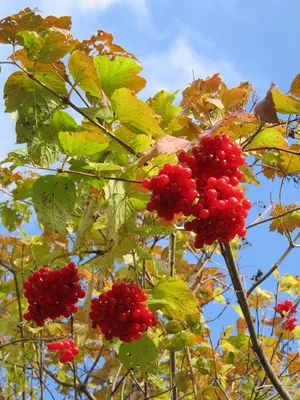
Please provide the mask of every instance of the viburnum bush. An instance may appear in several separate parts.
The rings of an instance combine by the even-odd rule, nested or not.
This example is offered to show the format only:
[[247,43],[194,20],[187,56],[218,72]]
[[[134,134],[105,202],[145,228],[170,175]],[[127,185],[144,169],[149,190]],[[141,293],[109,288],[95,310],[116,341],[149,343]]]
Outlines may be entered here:
[[[146,99],[142,66],[136,56],[115,43],[111,34],[99,30],[90,38],[80,41],[71,35],[71,17],[41,17],[37,10],[26,9],[0,21],[2,81],[5,112],[13,115],[17,145],[0,163],[0,212],[3,229],[0,238],[0,398],[28,400],[55,398],[86,399],[244,400],[299,399],[299,348],[300,330],[295,316],[299,302],[300,276],[287,265],[297,266],[297,259],[290,259],[299,249],[300,210],[297,201],[300,165],[299,129],[300,115],[300,74],[295,77],[285,94],[272,84],[265,97],[260,99],[248,81],[230,89],[217,73],[207,78],[196,77],[181,93],[162,90]],[[5,141],[11,132],[4,131]]]

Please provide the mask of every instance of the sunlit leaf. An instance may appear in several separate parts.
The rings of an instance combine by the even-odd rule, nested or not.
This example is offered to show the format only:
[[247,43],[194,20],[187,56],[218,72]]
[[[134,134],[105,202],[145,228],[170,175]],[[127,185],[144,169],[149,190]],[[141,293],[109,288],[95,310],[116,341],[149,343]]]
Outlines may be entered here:
[[[295,229],[300,227],[300,209],[289,213],[282,217],[274,219],[271,223],[270,227],[270,231],[274,231],[276,230],[283,235],[286,231],[293,232]],[[291,204],[287,206],[284,206],[277,204],[274,208],[271,214],[273,216],[277,216],[281,214],[298,208],[297,204]]]
[[189,314],[196,314],[198,309],[198,301],[193,293],[188,287],[187,283],[181,280],[174,278],[162,278],[154,288],[152,293],[153,299],[168,301],[168,305],[164,306],[164,311],[168,315],[178,320],[185,320]]
[[142,67],[133,60],[126,57],[118,57],[111,61],[108,56],[98,56],[94,58],[94,62],[96,69],[99,73],[101,86],[106,95],[110,97],[116,89],[125,88],[133,90],[137,93],[145,86],[147,80],[137,75],[142,71]]
[[100,80],[92,59],[86,54],[78,50],[72,53],[69,59],[68,64],[70,72],[76,84],[84,91],[96,97],[102,97],[101,90]]
[[289,96],[284,94],[278,89],[273,89],[272,91],[272,95],[276,110],[280,113],[285,114],[299,114],[300,112],[300,100],[295,99],[293,96]]
[[135,96],[134,92],[126,88],[122,88],[115,91],[111,98],[111,102],[115,113],[115,119],[119,121],[130,130],[136,133],[144,133],[150,135],[162,135],[163,132],[156,122],[154,118],[154,111],[146,104]]
[[171,121],[180,111],[181,107],[172,104],[176,97],[179,91],[173,92],[175,93],[170,93],[164,90],[159,91],[154,97],[150,98],[147,102],[155,112],[158,115],[162,117],[163,125],[164,126],[168,125]]
[[74,156],[86,156],[96,154],[102,151],[108,147],[109,143],[109,139],[103,134],[96,132],[89,132],[85,131],[77,132],[65,132],[67,131],[58,133],[59,141],[64,151],[67,155]]

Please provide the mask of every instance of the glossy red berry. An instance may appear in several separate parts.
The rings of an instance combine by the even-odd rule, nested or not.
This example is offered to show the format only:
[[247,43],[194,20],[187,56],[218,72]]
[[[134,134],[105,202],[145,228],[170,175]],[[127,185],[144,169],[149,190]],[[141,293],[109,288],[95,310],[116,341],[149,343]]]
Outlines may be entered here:
[[130,342],[141,338],[141,332],[145,332],[149,326],[154,326],[153,318],[153,314],[144,303],[148,298],[147,294],[141,290],[141,288],[133,283],[122,282],[113,284],[112,290],[106,293],[100,295],[98,299],[92,299],[91,311],[89,315],[92,322],[93,328],[99,327],[104,335],[106,340],[111,340],[116,337],[123,341]]
[[54,270],[44,267],[30,275],[23,285],[25,291],[24,295],[27,299],[29,305],[28,310],[24,315],[24,319],[28,321],[33,320],[39,326],[43,326],[46,319],[49,318],[53,320],[61,316],[67,318],[73,313],[77,312],[78,308],[76,304],[79,298],[85,297],[85,292],[79,283],[79,275],[75,264],[72,262],[60,269]]

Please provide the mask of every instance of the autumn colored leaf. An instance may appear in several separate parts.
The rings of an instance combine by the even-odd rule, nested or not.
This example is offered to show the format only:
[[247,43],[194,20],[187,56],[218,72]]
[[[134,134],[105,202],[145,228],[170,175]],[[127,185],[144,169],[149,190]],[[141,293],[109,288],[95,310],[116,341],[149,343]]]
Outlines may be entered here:
[[292,96],[289,96],[284,94],[278,89],[273,89],[272,92],[272,96],[275,106],[277,112],[284,114],[300,114],[300,100],[298,100]]
[[237,88],[233,88],[225,91],[221,93],[220,98],[221,101],[225,109],[227,109],[238,106],[241,107],[245,106],[245,102],[247,101],[248,93],[246,89]]
[[288,174],[292,174],[299,173],[300,171],[300,145],[298,144],[294,144],[290,146],[288,150],[290,150],[296,154],[292,154],[287,152],[281,152],[280,157],[279,166]]
[[119,45],[113,43],[113,35],[102,30],[98,30],[96,35],[92,35],[90,39],[84,40],[77,45],[77,49],[83,51],[87,54],[93,53],[93,55],[107,55],[110,59],[114,59],[118,56],[128,57],[138,61],[138,60],[134,54],[128,52],[123,48]]
[[283,235],[286,231],[293,232],[295,229],[300,227],[300,210],[290,211],[298,208],[297,204],[291,204],[287,206],[282,206],[277,204],[272,211],[271,215],[275,217],[286,212],[291,211],[291,212],[284,216],[279,218],[274,219],[271,223],[270,227],[270,231],[274,231],[276,230]]
[[297,75],[292,82],[290,87],[290,91],[292,94],[293,95],[297,97],[300,97],[300,74],[297,74]]
[[86,54],[77,50],[71,54],[68,63],[69,69],[72,76],[76,84],[84,91],[89,94],[98,98],[102,96],[101,90],[100,79],[96,69],[91,58]]
[[274,147],[281,149],[288,149],[288,143],[284,136],[286,132],[285,128],[281,127],[282,126],[278,126],[273,128],[267,128],[258,133],[250,143],[247,147],[248,150],[259,148],[265,149]]

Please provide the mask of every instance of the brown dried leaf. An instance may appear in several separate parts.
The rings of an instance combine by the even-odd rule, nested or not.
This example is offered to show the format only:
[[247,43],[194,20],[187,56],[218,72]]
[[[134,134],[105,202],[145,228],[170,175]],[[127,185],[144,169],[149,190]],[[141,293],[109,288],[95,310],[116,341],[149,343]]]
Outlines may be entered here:
[[219,73],[217,73],[211,77],[204,80],[200,78],[196,80],[189,86],[184,90],[182,94],[183,98],[181,102],[180,106],[186,110],[190,110],[200,97],[205,94],[210,93],[216,93],[220,88],[222,83],[222,79],[220,78]]
[[266,94],[265,98],[257,103],[254,109],[254,114],[257,118],[266,123],[279,123],[272,94],[272,89],[274,89],[276,85],[273,83],[271,83],[270,87]]
[[238,318],[236,322],[236,327],[238,335],[239,334],[245,333],[247,329],[247,324],[245,319],[243,318]]
[[98,55],[107,55],[112,60],[116,58],[117,56],[121,56],[133,59],[139,61],[133,54],[128,52],[120,46],[113,43],[113,35],[103,31],[104,30],[98,30],[96,35],[94,35],[89,39],[83,41],[77,45],[77,49],[83,51],[89,55],[95,56]]

